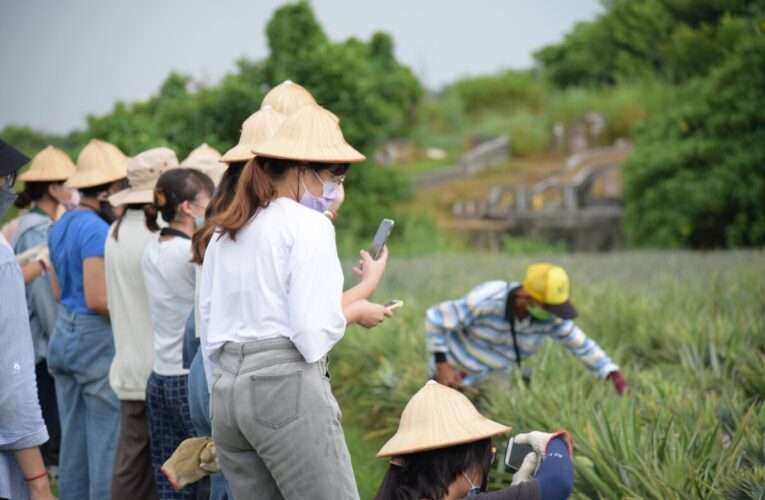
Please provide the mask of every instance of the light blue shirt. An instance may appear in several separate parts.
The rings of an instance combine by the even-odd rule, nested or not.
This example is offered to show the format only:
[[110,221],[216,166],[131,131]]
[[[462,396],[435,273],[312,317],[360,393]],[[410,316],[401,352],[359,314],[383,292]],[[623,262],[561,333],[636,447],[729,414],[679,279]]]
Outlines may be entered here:
[[[464,297],[434,305],[427,312],[425,323],[428,351],[444,353],[450,364],[470,374],[483,375],[493,371],[507,371],[517,363],[509,322],[505,318],[505,309],[508,293],[521,284],[502,281],[490,281],[477,286]],[[541,348],[546,338],[550,337],[564,344],[594,375],[603,378],[619,368],[601,348],[571,321],[554,317],[548,321],[541,321],[531,318],[515,321],[517,342],[521,359],[525,359]]]
[[[37,278],[26,286],[26,296],[29,315],[29,320],[35,355],[35,364],[39,363],[47,356],[49,339],[52,334],[57,313],[57,304],[54,298],[51,285],[50,276],[46,274]],[[18,256],[25,251],[47,242],[48,232],[53,222],[46,214],[34,210],[20,218],[17,230],[11,243],[15,252]]]
[[0,243],[0,497],[25,500],[29,495],[27,486],[13,454],[14,450],[36,447],[48,441],[48,433],[41,414],[36,387],[34,355],[22,274],[9,247]]

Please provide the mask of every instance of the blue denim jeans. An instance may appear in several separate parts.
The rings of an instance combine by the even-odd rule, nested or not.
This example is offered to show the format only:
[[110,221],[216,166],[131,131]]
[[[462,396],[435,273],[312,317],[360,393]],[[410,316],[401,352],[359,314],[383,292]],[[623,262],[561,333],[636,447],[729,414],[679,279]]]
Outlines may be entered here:
[[111,498],[111,479],[116,446],[119,434],[120,412],[119,401],[109,385],[108,372],[115,353],[111,326],[109,320],[103,317],[71,312],[60,306],[53,334],[49,342],[48,368],[55,381],[57,399],[62,431],[59,464],[59,499],[64,500],[98,500]]
[[[188,395],[191,418],[197,436],[212,436],[212,430],[209,415],[209,402],[210,398],[201,355],[201,350],[198,350],[191,364],[188,375]],[[222,500],[233,499],[227,481],[222,473],[215,473],[210,475],[210,500]]]

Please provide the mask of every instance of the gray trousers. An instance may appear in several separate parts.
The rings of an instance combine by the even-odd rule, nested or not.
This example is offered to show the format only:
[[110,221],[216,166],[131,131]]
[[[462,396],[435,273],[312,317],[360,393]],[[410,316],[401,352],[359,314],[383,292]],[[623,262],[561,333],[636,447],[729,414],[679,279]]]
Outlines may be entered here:
[[282,338],[250,342],[244,344],[226,343],[214,365],[210,404],[213,437],[224,474],[236,499],[359,499],[349,453],[341,425],[341,411],[331,391],[327,369],[328,359],[308,364],[289,339]]

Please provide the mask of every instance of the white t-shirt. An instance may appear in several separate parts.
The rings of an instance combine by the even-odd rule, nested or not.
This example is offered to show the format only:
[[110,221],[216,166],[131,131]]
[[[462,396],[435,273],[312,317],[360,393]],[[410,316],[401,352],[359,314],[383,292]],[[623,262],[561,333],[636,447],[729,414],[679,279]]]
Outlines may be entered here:
[[146,384],[154,363],[153,327],[142,267],[143,255],[146,244],[154,236],[146,227],[143,210],[128,209],[119,228],[119,240],[115,241],[113,237],[116,222],[110,228],[105,247],[105,262],[107,297],[115,345],[115,356],[110,369],[109,379],[111,387],[120,400],[145,400]]
[[205,253],[200,291],[201,341],[206,355],[215,360],[217,351],[227,342],[245,343],[256,340],[284,337],[291,339],[306,361],[312,363],[322,359],[343,335],[346,323],[342,308],[343,276],[336,248],[334,226],[324,215],[287,198],[278,198],[254,217],[237,235],[234,242],[227,236],[214,235]]
[[158,234],[150,240],[145,249],[143,257],[143,273],[149,300],[150,311],[154,325],[154,345],[155,355],[154,370],[158,375],[170,376],[187,374],[188,370],[182,367],[182,351],[185,326],[194,306],[195,284],[194,264],[190,263],[191,255],[191,240],[177,236],[160,243]]

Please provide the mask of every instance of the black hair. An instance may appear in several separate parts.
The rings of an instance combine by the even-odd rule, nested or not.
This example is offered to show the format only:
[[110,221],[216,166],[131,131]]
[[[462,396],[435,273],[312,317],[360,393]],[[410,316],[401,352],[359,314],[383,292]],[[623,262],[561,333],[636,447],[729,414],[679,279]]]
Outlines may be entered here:
[[20,209],[29,207],[32,202],[38,201],[48,193],[48,189],[50,185],[62,184],[61,182],[55,181],[31,181],[25,183],[22,191],[17,193],[18,196],[14,202],[15,206]]
[[115,219],[114,207],[105,199],[101,199],[114,183],[121,183],[126,184],[127,180],[123,178],[118,180],[94,186],[82,188],[78,188],[83,197],[93,197],[98,199],[99,203],[99,208],[96,213],[105,221],[110,225]]
[[178,206],[186,201],[194,201],[200,192],[206,192],[211,195],[214,189],[213,181],[206,175],[198,170],[186,168],[170,169],[162,174],[158,180],[154,192],[154,201],[144,206],[147,228],[154,233],[160,229],[156,217],[161,213],[163,219],[168,223],[172,222],[176,216]]
[[116,220],[114,224],[114,230],[112,231],[112,235],[115,241],[118,241],[120,227],[129,209],[130,210],[139,210],[143,211],[147,204],[141,203],[132,203],[124,206],[121,214]]
[[[487,477],[491,461],[491,438],[469,443],[404,455],[396,458],[397,464],[390,464],[376,497],[375,500],[439,500],[447,495],[450,484],[464,473],[477,466],[481,469],[484,478]],[[485,487],[486,479],[481,487]]]

